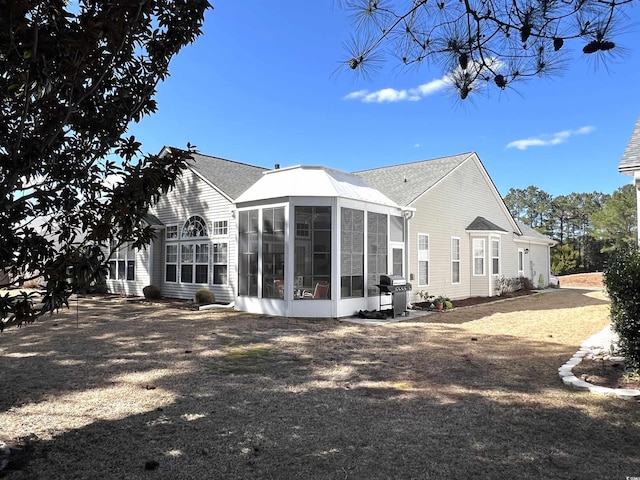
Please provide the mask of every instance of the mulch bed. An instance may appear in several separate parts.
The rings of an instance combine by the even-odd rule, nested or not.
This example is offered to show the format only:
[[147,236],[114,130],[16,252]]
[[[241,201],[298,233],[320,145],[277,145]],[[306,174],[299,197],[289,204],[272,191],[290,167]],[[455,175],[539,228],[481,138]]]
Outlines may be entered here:
[[574,375],[579,378],[592,384],[609,388],[640,389],[640,376],[632,374],[626,371],[624,363],[598,359],[589,359],[585,358],[583,361],[572,369]]
[[[166,307],[184,310],[198,310],[199,305],[190,300],[170,298],[165,298],[150,300],[140,297],[127,297],[125,301],[137,304],[148,305],[161,305]],[[500,296],[486,297],[472,297],[453,301],[454,307],[464,307],[484,304],[494,302],[500,300],[535,294],[535,290],[520,290],[513,292],[507,293]],[[413,305],[425,308],[426,302],[418,302]],[[107,295],[107,297],[113,297],[113,299],[120,299],[121,297],[117,295]]]
[[[455,308],[465,307],[485,304],[511,298],[515,298],[534,294],[537,292],[533,290],[518,290],[518,291],[506,293],[500,296],[486,297],[470,297],[465,299],[453,300],[452,302]],[[426,310],[427,302],[416,302],[414,305]]]

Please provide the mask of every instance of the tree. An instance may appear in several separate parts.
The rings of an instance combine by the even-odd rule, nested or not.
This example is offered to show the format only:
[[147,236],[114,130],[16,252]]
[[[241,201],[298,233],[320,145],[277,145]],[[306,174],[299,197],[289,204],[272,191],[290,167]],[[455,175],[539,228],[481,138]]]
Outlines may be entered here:
[[551,259],[551,271],[558,275],[574,273],[577,269],[579,261],[579,253],[569,245],[565,244],[561,244],[554,247]]
[[546,223],[548,219],[552,198],[550,194],[534,186],[529,186],[525,189],[510,189],[504,200],[512,215],[532,228],[536,228],[540,230],[547,230]]
[[605,201],[602,209],[592,213],[591,220],[593,227],[592,231],[595,237],[604,241],[606,245],[602,250],[606,252],[618,251],[637,246],[637,225],[636,194],[634,185],[628,184],[616,190],[610,198]]
[[604,273],[603,282],[611,301],[610,312],[613,330],[619,335],[621,352],[625,358],[625,365],[635,372],[640,374],[640,252],[635,248],[628,251],[623,249],[614,256]]
[[394,55],[403,66],[433,61],[441,65],[450,85],[456,89],[461,99],[489,84],[503,90],[520,79],[551,74],[563,68],[569,61],[566,43],[572,41],[580,45],[585,55],[604,57],[619,52],[613,37],[626,19],[626,10],[635,0],[606,1],[596,0],[514,0],[510,3],[491,0],[410,0],[394,2],[390,0],[343,0],[339,2],[348,9],[353,19],[355,32],[342,67],[366,74],[388,55]]
[[575,220],[577,216],[576,206],[577,207],[575,199],[570,196],[558,196],[553,199],[550,204],[551,206],[551,224],[553,225],[552,229],[554,233],[554,237],[558,240],[560,244],[564,244],[566,240],[570,226]]
[[[0,114],[0,271],[8,272],[15,285],[37,274],[46,282],[41,304],[36,305],[35,297],[25,294],[0,297],[0,330],[9,325],[21,325],[68,304],[69,296],[79,284],[94,281],[104,269],[107,246],[132,242],[137,248],[146,245],[152,237],[152,229],[142,221],[149,206],[172,187],[186,165],[190,151],[175,151],[165,156],[147,155],[141,157],[140,143],[125,135],[128,124],[156,111],[156,85],[168,77],[170,59],[200,35],[205,12],[210,6],[207,0],[117,0],[108,2],[84,0],[71,7],[66,0],[0,0],[0,88],[3,93]],[[76,278],[75,287],[68,282],[67,278]]]

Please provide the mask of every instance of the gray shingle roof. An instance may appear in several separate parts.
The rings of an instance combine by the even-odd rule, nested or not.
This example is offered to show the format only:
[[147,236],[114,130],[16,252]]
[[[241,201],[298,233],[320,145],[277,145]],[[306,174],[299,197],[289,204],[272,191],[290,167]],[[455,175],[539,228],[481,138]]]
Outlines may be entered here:
[[507,231],[492,222],[484,218],[485,217],[478,216],[467,226],[466,230],[477,231],[501,231],[505,232]]
[[544,241],[551,244],[557,243],[549,237],[545,235],[530,227],[524,223],[519,220],[515,220],[522,233],[522,237],[527,237],[534,240]]
[[200,174],[218,188],[229,197],[234,200],[257,181],[262,177],[262,173],[268,170],[267,169],[221,158],[194,153],[191,168]]
[[640,170],[640,116],[635,125],[635,127],[620,163],[618,169],[620,173],[631,174],[635,171]]
[[164,225],[162,221],[160,221],[158,217],[150,213],[146,213],[143,218],[146,223],[151,226],[162,226]]
[[382,192],[401,206],[408,206],[435,184],[471,156],[472,152],[435,159],[402,164],[360,171],[354,173]]

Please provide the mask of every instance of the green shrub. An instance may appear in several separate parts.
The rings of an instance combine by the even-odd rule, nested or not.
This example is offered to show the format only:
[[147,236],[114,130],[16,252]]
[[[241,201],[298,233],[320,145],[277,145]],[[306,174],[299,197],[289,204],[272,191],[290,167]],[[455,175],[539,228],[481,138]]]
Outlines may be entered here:
[[143,288],[143,294],[146,300],[156,300],[161,298],[161,292],[160,288],[154,285],[148,285]]
[[195,301],[200,305],[206,305],[215,303],[216,300],[214,292],[206,288],[202,288],[197,291],[195,295]]
[[603,278],[603,282],[611,301],[610,312],[613,329],[620,337],[619,347],[626,360],[626,365],[636,372],[640,372],[640,252],[622,252],[616,255],[605,270]]
[[450,300],[446,299],[443,303],[444,307],[445,310],[452,309],[454,305],[453,304]]

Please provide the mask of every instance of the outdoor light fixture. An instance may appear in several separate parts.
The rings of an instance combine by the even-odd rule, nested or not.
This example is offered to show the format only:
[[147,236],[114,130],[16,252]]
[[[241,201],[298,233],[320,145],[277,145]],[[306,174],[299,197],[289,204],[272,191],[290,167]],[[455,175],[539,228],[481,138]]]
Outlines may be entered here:
[[524,253],[527,254],[529,253],[529,249],[527,248],[525,248]]

